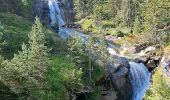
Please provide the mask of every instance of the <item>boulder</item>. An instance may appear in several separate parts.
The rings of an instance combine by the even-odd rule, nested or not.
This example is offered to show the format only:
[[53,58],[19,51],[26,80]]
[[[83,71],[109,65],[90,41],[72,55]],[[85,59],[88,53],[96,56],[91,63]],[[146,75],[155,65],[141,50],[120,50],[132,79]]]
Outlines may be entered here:
[[132,98],[132,88],[130,79],[128,73],[129,75],[128,70],[126,67],[122,66],[119,67],[121,68],[118,68],[115,72],[111,74],[111,78],[113,86],[117,91],[118,95],[117,96],[118,100],[131,100]]
[[134,61],[137,63],[144,63],[146,66],[147,61],[150,59],[149,56],[140,56],[140,57],[135,59]]
[[113,87],[116,89],[118,94],[117,97],[120,100],[131,100],[132,98],[132,89],[131,82],[129,77],[129,73],[130,65],[128,61],[128,59],[114,55],[113,58],[114,66],[113,68],[113,65],[109,66],[110,76],[112,83]]
[[136,49],[136,53],[142,52],[140,51],[143,50],[147,47],[147,44],[137,44],[139,45],[135,45]]
[[146,56],[140,56],[140,57],[135,59],[134,61],[137,63],[143,63],[146,67],[147,65],[147,67],[150,72],[155,69],[155,68],[159,66],[161,57],[159,56],[152,56],[154,57]]
[[151,71],[155,68],[157,67],[157,66],[154,60],[149,60],[146,65],[149,70],[150,71]]

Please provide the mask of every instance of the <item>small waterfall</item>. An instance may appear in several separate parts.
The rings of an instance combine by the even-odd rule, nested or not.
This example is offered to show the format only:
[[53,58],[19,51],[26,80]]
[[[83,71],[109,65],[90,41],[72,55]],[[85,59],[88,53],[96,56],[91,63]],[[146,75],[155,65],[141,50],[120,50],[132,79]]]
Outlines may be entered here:
[[[58,24],[59,28],[60,27],[65,24],[64,18],[63,18],[62,14],[64,14],[62,10],[59,6],[60,2],[57,0],[49,0],[48,3],[50,11],[51,24],[50,22],[51,26],[55,26],[53,25]],[[57,22],[59,23],[56,23]]]
[[151,74],[150,73],[144,64],[140,63],[130,62],[130,77],[132,85],[133,95],[133,100],[142,100],[143,97],[146,91],[149,87],[150,77]]
[[65,18],[68,16],[65,16],[65,10],[62,9],[61,5],[62,5],[60,1],[56,0],[48,0],[48,5],[50,10],[50,14],[48,15],[50,15],[51,23],[50,22],[51,26],[55,26],[55,24],[58,24],[59,30],[59,36],[64,39],[66,39],[74,34],[79,35],[77,36],[81,37],[84,42],[87,42],[88,38],[88,36],[83,34],[84,33],[78,32],[77,33],[74,29],[68,28],[63,28],[62,26],[68,23],[66,21],[70,18]]

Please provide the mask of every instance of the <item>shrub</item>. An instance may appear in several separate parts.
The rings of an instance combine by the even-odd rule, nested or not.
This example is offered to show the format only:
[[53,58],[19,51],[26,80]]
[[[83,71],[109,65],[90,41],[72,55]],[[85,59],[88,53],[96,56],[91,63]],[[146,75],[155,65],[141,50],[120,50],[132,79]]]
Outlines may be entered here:
[[154,75],[153,76],[153,84],[152,82],[151,87],[147,92],[144,98],[144,100],[169,100],[170,98],[170,86],[169,82],[170,84],[170,79],[163,74],[163,71],[161,67],[159,67],[156,71]]

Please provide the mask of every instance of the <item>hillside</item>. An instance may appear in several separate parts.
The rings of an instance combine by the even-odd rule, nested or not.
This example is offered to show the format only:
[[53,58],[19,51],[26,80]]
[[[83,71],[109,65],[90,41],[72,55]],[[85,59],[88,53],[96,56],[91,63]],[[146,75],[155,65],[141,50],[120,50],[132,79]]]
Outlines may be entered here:
[[88,0],[0,0],[0,100],[169,100],[170,98],[170,26],[170,2],[167,0]]

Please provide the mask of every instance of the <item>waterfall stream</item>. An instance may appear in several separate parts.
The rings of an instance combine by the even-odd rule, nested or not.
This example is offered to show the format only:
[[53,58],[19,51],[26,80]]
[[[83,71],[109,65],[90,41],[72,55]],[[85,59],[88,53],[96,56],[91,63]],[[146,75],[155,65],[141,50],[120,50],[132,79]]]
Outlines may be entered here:
[[[130,70],[129,75],[130,73],[130,78],[132,86],[133,94],[133,100],[142,100],[142,96],[143,97],[145,93],[148,88],[148,85],[150,81],[150,74],[148,70],[144,64],[140,63],[129,62],[130,66]],[[66,24],[67,24],[67,21],[66,23],[64,19],[63,15],[64,17],[64,12],[60,6],[60,2],[57,0],[48,0],[49,10],[50,8],[50,15],[49,13],[51,20],[51,26],[55,26],[53,25],[58,24],[59,30],[59,36],[62,38],[67,38],[71,36],[76,33],[76,35],[80,36],[84,42],[88,41],[88,36],[80,32],[76,32],[74,29],[66,28],[61,27]],[[108,48],[109,53],[114,54],[116,53],[110,48]]]
[[64,11],[60,6],[61,3],[57,0],[49,0],[48,3],[50,11],[49,17],[51,18],[51,22],[50,25],[53,26],[57,27],[54,25],[58,24],[59,30],[59,36],[64,39],[66,39],[71,36],[75,34],[82,38],[83,41],[86,42],[87,42],[88,38],[88,36],[80,32],[75,31],[75,30],[68,28],[63,28],[62,26],[66,24],[68,24],[64,18]]
[[136,100],[142,100],[143,97],[146,91],[149,87],[148,87],[150,80],[150,73],[145,65],[141,63],[137,63],[131,62],[129,63],[130,65],[130,77],[132,85],[133,95],[133,99]]
[[65,24],[65,20],[64,22],[62,15],[63,12],[61,8],[60,10],[59,3],[61,3],[57,1],[59,0],[49,0],[48,4],[49,6],[50,12],[51,24],[50,22],[51,26],[55,26],[53,25],[58,24],[59,28],[60,27]]

